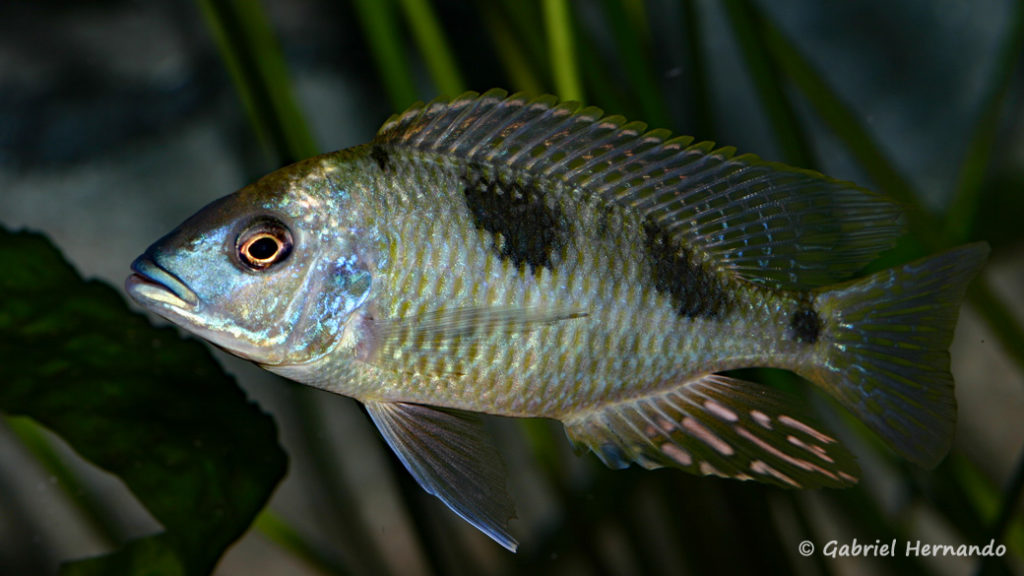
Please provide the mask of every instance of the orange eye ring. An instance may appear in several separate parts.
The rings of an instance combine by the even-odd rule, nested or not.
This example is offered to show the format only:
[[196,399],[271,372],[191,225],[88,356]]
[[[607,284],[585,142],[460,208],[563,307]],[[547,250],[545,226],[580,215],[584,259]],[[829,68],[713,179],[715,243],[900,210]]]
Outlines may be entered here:
[[286,259],[292,250],[292,241],[290,232],[283,226],[275,222],[260,222],[239,236],[237,251],[239,259],[246,267],[256,271],[264,270]]

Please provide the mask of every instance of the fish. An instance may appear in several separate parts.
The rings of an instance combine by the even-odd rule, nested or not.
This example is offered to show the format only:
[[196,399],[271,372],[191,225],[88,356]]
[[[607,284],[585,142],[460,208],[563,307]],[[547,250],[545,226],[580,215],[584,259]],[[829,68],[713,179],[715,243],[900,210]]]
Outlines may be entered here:
[[552,96],[530,97],[497,89],[414,106],[388,119],[370,143],[299,161],[206,206],[134,260],[125,291],[137,304],[217,346],[294,381],[361,401],[383,438],[420,485],[476,528],[512,552],[519,545],[507,526],[514,514],[501,457],[485,431],[485,415],[559,420],[578,453],[591,452],[612,469],[673,467],[695,474],[757,481],[785,488],[846,488],[859,480],[856,459],[798,395],[737,377],[736,370],[759,367],[789,370],[833,397],[904,459],[930,469],[950,450],[957,415],[949,348],[966,288],[987,261],[988,244],[972,243],[867,275],[860,273],[904,235],[903,209],[896,201],[856,185],[703,142]]

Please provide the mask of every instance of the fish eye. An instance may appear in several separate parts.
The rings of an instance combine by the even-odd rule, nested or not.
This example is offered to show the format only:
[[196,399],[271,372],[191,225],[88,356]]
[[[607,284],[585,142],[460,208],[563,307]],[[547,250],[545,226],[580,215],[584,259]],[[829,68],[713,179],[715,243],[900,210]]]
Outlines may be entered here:
[[290,231],[281,223],[275,220],[259,220],[250,226],[240,234],[236,243],[239,260],[247,267],[256,271],[262,271],[285,260],[291,252],[293,244]]

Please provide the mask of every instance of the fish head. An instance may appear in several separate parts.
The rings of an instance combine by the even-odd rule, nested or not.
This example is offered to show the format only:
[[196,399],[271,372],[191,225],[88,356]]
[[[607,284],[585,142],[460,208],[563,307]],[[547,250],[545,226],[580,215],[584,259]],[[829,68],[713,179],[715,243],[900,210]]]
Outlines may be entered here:
[[334,186],[324,163],[307,161],[271,174],[239,191],[211,203],[147,249],[132,265],[133,274],[126,281],[126,292],[144,308],[238,356],[265,366],[295,365],[311,362],[329,353],[343,335],[347,319],[366,301],[372,282],[367,259],[361,250],[363,229],[356,225],[352,211],[345,206],[348,195]]

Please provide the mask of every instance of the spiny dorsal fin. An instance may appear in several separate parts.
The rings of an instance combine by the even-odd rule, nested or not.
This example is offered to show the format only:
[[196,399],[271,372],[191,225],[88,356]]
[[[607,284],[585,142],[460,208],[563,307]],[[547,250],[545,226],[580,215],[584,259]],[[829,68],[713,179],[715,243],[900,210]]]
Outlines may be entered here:
[[858,468],[852,456],[799,409],[799,403],[768,387],[712,374],[683,384],[662,394],[617,403],[578,414],[564,420],[567,432],[574,444],[590,448],[610,468],[626,468],[632,461],[650,469],[668,466],[682,469],[692,473],[759,481],[790,488],[843,487],[856,483]]
[[674,137],[667,130],[647,130],[646,124],[604,114],[600,109],[544,96],[534,98],[493,89],[483,95],[468,93],[454,99],[418,105],[386,121],[373,143],[379,146],[409,147],[478,163],[486,163],[539,178],[554,179],[641,212],[646,219],[695,252],[696,258],[740,277],[788,289],[809,289],[847,278],[891,246],[903,229],[900,207],[878,194],[816,173],[758,159],[750,154],[736,156],[733,147],[715,149],[711,142],[692,143],[692,137]]

